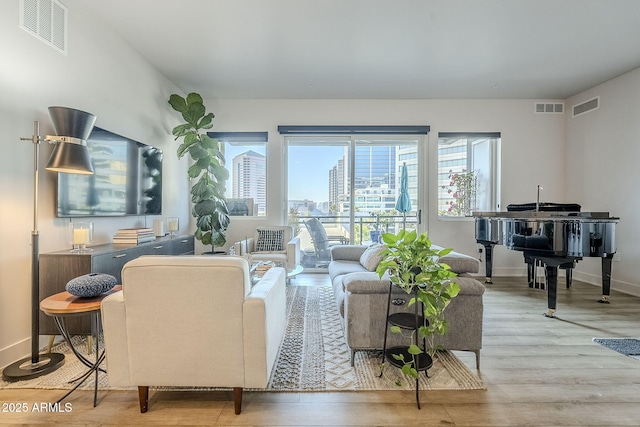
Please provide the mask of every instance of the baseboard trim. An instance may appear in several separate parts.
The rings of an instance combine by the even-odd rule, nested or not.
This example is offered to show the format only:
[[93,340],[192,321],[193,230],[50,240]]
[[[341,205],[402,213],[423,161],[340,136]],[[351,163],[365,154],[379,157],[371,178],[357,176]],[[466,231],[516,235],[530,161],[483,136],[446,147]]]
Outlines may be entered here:
[[4,369],[5,367],[25,357],[29,356],[31,349],[31,341],[30,337],[25,339],[7,347],[0,349],[0,369]]
[[[640,284],[636,284],[613,279],[611,280],[611,289],[623,293],[634,296],[640,297]],[[492,277],[526,277],[526,269],[517,267],[506,267],[502,268],[494,269]],[[602,283],[600,275],[581,272],[574,269],[573,274],[573,278],[582,282],[592,285],[600,287]],[[481,281],[484,276],[483,272],[474,275],[475,278]],[[559,269],[558,274],[559,277],[564,277],[564,270]]]
[[[0,350],[0,370],[4,369],[7,366],[17,361],[30,356],[31,354],[31,338],[25,338],[25,339],[4,348]],[[41,336],[39,338],[39,348],[41,353],[48,347],[49,336]],[[56,336],[56,343],[62,339],[60,336]]]
[[[611,281],[611,289],[616,291],[634,296],[640,297],[640,285],[621,281],[613,279]],[[580,272],[574,270],[573,275],[574,278],[583,282],[596,286],[601,287],[602,283],[601,276],[595,274]]]

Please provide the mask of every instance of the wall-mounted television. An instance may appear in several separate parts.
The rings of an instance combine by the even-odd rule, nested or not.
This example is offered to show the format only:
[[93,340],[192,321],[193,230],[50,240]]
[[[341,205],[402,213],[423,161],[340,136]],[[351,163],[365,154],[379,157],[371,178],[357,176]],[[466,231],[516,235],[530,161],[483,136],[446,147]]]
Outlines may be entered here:
[[162,151],[156,148],[130,139],[100,128],[95,127],[87,141],[87,145],[95,171],[95,175],[85,175],[58,173],[56,211],[58,217],[113,216],[136,215],[157,215],[162,213]]

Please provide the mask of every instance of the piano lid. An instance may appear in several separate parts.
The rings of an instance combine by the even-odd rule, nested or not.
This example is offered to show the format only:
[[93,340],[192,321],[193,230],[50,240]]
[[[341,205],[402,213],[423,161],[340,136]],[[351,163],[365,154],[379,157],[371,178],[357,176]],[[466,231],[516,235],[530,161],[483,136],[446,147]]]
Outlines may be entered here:
[[583,219],[620,219],[618,218],[610,217],[609,212],[573,212],[551,211],[513,211],[509,212],[501,211],[494,211],[492,212],[473,212],[473,217],[505,218],[536,219],[542,219],[563,218],[572,219],[570,218]]
[[507,207],[507,211],[543,211],[566,212],[581,212],[581,205],[573,203],[568,204],[548,202],[541,202],[537,204],[534,202],[529,203],[521,204],[509,204]]

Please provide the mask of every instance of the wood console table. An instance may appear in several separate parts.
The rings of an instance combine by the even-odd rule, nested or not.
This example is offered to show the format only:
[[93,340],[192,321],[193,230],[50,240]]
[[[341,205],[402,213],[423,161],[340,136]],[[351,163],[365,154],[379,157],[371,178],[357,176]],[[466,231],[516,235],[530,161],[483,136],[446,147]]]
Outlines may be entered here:
[[[194,253],[194,236],[182,236],[158,238],[154,241],[137,245],[120,245],[108,244],[92,246],[92,251],[84,253],[72,253],[68,250],[40,254],[39,271],[39,287],[41,300],[65,290],[66,284],[73,278],[91,273],[105,273],[116,277],[117,282],[121,284],[121,270],[125,263],[142,255],[185,255]],[[83,316],[67,320],[66,327],[68,332],[72,335],[82,334],[87,336],[91,331],[91,324],[89,316]],[[41,312],[39,331],[41,335],[58,335],[59,331],[51,317]]]

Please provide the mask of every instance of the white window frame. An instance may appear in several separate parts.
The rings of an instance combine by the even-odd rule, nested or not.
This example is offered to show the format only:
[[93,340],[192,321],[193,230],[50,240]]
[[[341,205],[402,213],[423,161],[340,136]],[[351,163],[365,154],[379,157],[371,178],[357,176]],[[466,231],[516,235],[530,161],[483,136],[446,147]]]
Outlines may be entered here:
[[481,160],[474,157],[474,145],[488,140],[490,145],[488,149],[487,158],[482,159],[483,162],[489,162],[489,175],[483,178],[483,182],[479,184],[479,190],[480,194],[484,193],[486,201],[480,206],[478,210],[483,211],[496,211],[500,209],[501,157],[501,137],[500,133],[490,132],[492,133],[476,132],[465,133],[449,132],[441,132],[438,134],[437,155],[436,163],[437,167],[436,191],[437,197],[436,207],[438,219],[453,220],[457,220],[467,218],[466,216],[454,215],[447,215],[441,208],[441,202],[442,186],[446,184],[446,180],[440,176],[448,173],[447,166],[441,166],[441,141],[446,139],[451,140],[455,140],[466,139],[466,163],[464,167],[466,171],[478,170],[477,163]]

